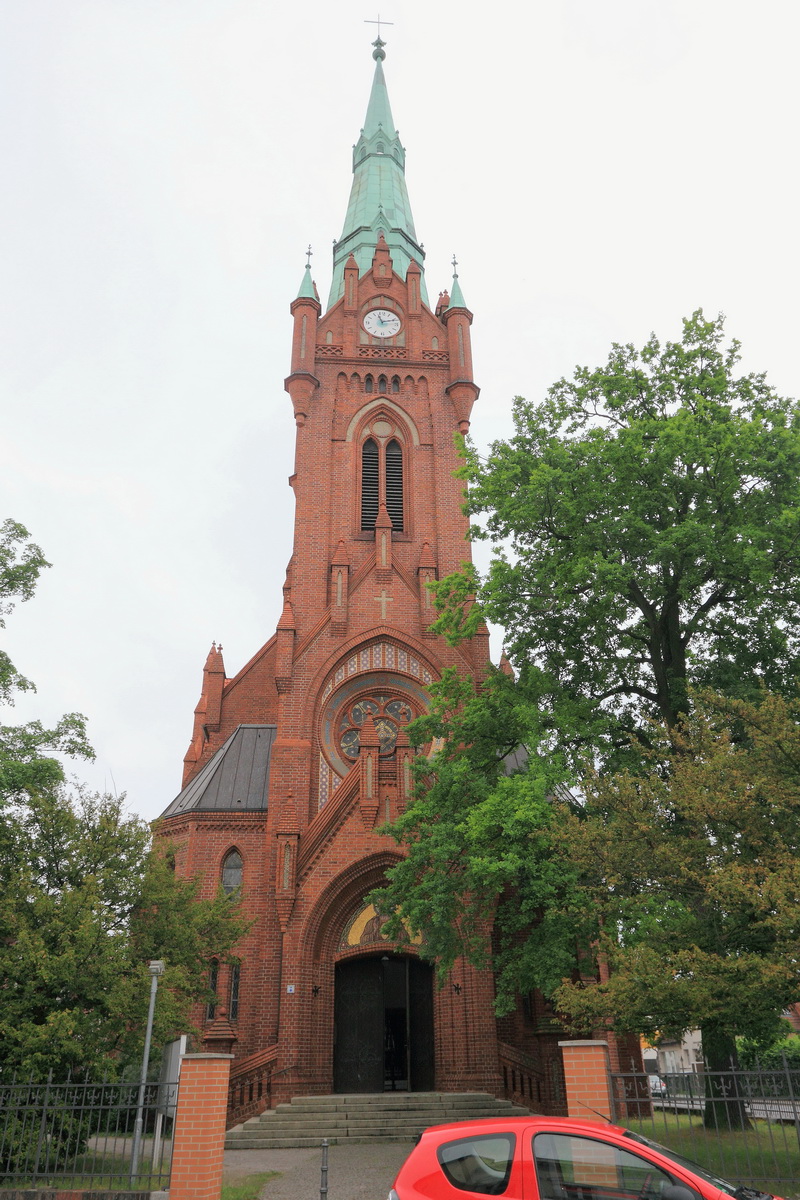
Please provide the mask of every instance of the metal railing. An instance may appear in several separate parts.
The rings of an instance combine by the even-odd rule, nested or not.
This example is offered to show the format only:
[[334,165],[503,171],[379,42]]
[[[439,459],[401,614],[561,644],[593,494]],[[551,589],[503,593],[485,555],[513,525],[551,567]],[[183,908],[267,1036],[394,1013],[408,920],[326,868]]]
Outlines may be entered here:
[[778,1184],[800,1184],[800,1071],[785,1064],[783,1069],[708,1071],[701,1066],[694,1072],[650,1075],[631,1072],[611,1075],[612,1096],[616,1122],[664,1145],[732,1182],[759,1186],[769,1192]]
[[142,1114],[144,1135],[138,1165],[134,1175],[131,1158],[139,1097],[139,1083],[89,1082],[73,1079],[64,1082],[5,1079],[0,1074],[0,1186],[75,1188],[85,1190],[119,1190],[123,1184],[130,1194],[146,1194],[169,1187],[171,1142],[170,1137],[177,1099],[178,1084],[146,1084]]

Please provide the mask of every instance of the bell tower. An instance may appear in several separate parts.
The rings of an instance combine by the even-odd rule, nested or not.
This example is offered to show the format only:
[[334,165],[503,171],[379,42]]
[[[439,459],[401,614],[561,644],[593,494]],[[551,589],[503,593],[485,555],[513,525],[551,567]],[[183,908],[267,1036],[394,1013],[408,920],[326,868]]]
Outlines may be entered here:
[[[478,389],[472,378],[469,313],[456,275],[451,293],[441,293],[435,313],[428,305],[423,267],[424,253],[417,239],[405,182],[405,153],[394,125],[383,72],[384,42],[374,42],[375,71],[365,121],[353,153],[353,182],[342,234],[334,246],[331,293],[324,314],[308,264],[291,310],[293,321],[291,370],[285,382],[297,426],[295,470],[291,480],[295,501],[294,547],[277,638],[279,714],[273,766],[283,762],[282,745],[292,743],[280,772],[310,821],[360,761],[361,741],[357,716],[371,712],[380,741],[380,777],[388,777],[393,748],[402,725],[425,708],[424,687],[456,658],[462,669],[481,672],[487,648],[483,639],[457,657],[428,633],[433,617],[428,582],[459,567],[469,552],[453,435],[466,431]],[[341,654],[347,657],[347,677],[363,677],[362,660],[373,671],[396,672],[400,655],[413,655],[412,646],[426,648],[406,688],[397,677],[359,692],[356,716],[352,690],[333,687],[330,698],[317,695],[317,672]],[[317,727],[312,726],[309,702],[317,706]],[[297,748],[301,742],[310,749],[304,762]]]
[[[431,307],[405,180],[405,153],[394,124],[383,71],[384,41],[373,42],[374,74],[365,121],[353,151],[353,181],[343,229],[334,247],[330,293],[324,310],[308,263],[291,309],[291,362],[285,383],[296,427],[295,465],[289,480],[294,500],[294,544],[283,588],[283,607],[275,634],[235,676],[227,677],[220,647],[211,648],[186,759],[183,790],[164,813],[161,830],[174,841],[178,871],[201,875],[208,894],[236,867],[243,905],[253,921],[237,963],[235,1017],[225,1008],[235,1035],[234,1079],[270,1064],[272,1098],[337,1091],[428,1090],[501,1092],[492,975],[460,963],[457,986],[437,991],[416,942],[388,943],[367,898],[402,852],[381,828],[400,814],[411,796],[413,756],[405,726],[428,707],[427,689],[449,666],[478,680],[488,663],[488,632],[455,650],[433,633],[429,583],[457,569],[470,556],[455,435],[466,432],[478,393],[472,371],[471,322],[457,274]],[[220,965],[217,984],[222,1002],[232,986]]]

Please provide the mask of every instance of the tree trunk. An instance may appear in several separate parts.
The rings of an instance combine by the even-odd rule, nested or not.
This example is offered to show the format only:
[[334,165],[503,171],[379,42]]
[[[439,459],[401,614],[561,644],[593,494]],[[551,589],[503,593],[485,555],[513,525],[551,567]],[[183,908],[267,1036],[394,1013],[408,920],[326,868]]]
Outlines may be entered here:
[[703,1125],[724,1132],[751,1128],[745,1105],[745,1099],[740,1090],[738,1071],[738,1061],[735,1037],[726,1026],[708,1022],[701,1026],[703,1054],[706,1066],[704,1093],[705,1097]]

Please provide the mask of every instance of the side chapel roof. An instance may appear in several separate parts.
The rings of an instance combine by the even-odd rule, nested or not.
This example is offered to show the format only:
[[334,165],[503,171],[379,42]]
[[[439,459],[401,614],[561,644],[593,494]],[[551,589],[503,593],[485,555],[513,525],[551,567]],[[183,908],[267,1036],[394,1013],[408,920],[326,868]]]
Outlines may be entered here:
[[266,811],[268,794],[271,750],[277,731],[277,725],[239,725],[223,745],[190,781],[162,814],[162,818],[173,817],[191,812],[220,812]]

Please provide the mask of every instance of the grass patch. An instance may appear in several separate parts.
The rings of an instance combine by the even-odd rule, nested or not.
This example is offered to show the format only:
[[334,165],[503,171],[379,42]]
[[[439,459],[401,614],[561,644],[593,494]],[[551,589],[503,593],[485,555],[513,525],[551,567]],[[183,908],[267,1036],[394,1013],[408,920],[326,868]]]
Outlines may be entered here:
[[50,1188],[77,1190],[81,1189],[120,1192],[140,1191],[144,1194],[165,1188],[169,1177],[169,1165],[165,1164],[164,1173],[150,1172],[145,1164],[132,1183],[130,1177],[130,1158],[109,1154],[103,1155],[89,1152],[78,1157],[68,1169],[62,1169],[46,1174],[39,1174],[34,1181],[32,1176],[18,1176],[14,1182],[0,1184],[0,1192],[25,1188],[45,1189]]
[[279,1172],[270,1171],[248,1176],[230,1183],[224,1183],[222,1187],[221,1200],[259,1200],[265,1183],[270,1179],[279,1176]]
[[626,1127],[655,1141],[702,1166],[707,1170],[737,1184],[744,1183],[768,1192],[780,1191],[788,1196],[785,1184],[791,1184],[795,1195],[797,1183],[800,1179],[800,1145],[793,1125],[751,1119],[752,1128],[746,1131],[724,1132],[704,1128],[699,1115],[655,1110],[652,1118],[625,1121]]

